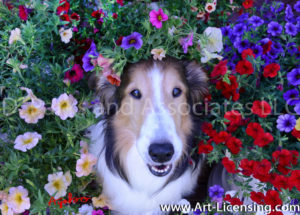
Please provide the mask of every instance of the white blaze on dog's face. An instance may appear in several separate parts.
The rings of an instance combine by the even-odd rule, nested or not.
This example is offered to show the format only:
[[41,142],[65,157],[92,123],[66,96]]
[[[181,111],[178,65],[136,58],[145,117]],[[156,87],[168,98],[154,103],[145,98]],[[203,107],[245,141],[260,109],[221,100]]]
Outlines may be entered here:
[[[147,171],[156,177],[161,177],[170,175],[184,153],[187,153],[187,137],[191,134],[192,128],[192,120],[189,111],[187,82],[183,72],[178,67],[166,64],[154,64],[150,65],[146,64],[141,64],[132,68],[129,72],[124,85],[120,93],[121,100],[120,107],[113,119],[113,125],[115,132],[116,144],[115,149],[120,158],[121,163],[128,164],[128,154],[134,146],[140,158],[136,158],[136,162],[141,158]],[[124,168],[130,168],[129,164]],[[132,157],[130,162],[135,161]]]

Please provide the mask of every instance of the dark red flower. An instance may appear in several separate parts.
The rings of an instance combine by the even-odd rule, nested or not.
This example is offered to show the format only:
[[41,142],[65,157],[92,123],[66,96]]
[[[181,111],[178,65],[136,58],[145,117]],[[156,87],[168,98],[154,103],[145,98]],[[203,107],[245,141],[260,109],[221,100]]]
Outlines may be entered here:
[[295,186],[299,192],[300,190],[300,170],[294,170],[294,172],[293,170],[289,179],[289,184],[290,182],[291,186]]
[[222,95],[227,99],[233,98],[232,99],[233,101],[237,101],[239,99],[240,95],[238,91],[238,85],[237,80],[235,76],[231,75],[230,77],[229,75],[230,84],[229,84],[226,82],[221,80],[217,82],[216,86],[216,90],[217,89],[222,91]]
[[63,4],[58,7],[57,8],[57,14],[59,15],[63,12],[68,13],[68,12],[70,8],[70,3],[69,5],[68,1],[64,0],[60,0],[60,2],[58,3]]
[[115,19],[119,18],[117,17],[119,16],[115,13],[113,13],[112,17]]
[[226,194],[224,198],[223,199],[224,201],[228,201],[229,202],[232,198],[230,194]]
[[80,19],[80,18],[79,14],[78,14],[74,12],[75,13],[72,13],[70,17],[72,21],[73,20],[79,21]]
[[105,16],[105,14],[102,9],[94,11],[93,11],[91,15],[93,15],[91,16],[97,19],[97,20],[101,20],[103,23],[103,20],[102,20]]
[[240,151],[242,147],[242,143],[241,140],[235,137],[233,137],[229,138],[226,142],[226,145],[233,155],[234,154],[238,154]]
[[242,159],[239,166],[242,170],[241,173],[246,176],[249,176],[253,174],[253,170],[255,165],[255,161],[246,159],[245,157],[244,159]]
[[275,208],[275,206],[280,205],[282,205],[282,201],[279,196],[279,193],[277,191],[273,190],[268,190],[265,196],[264,200],[266,205],[271,205],[272,208]]
[[271,63],[264,67],[263,74],[264,77],[268,77],[273,78],[276,76],[277,76],[277,74],[280,69],[280,65],[276,63]]
[[119,40],[116,40],[116,45],[118,46],[122,45],[123,36],[121,36],[117,39]]
[[79,64],[74,64],[74,65],[71,70],[70,70],[65,73],[65,77],[63,78],[66,80],[70,80],[72,84],[73,83],[80,81],[83,77],[83,70]]
[[28,13],[26,7],[24,5],[20,5],[19,8],[19,16],[21,20],[26,21],[28,18]]
[[233,205],[243,205],[243,202],[238,198],[233,198],[230,200],[230,204]]
[[300,131],[299,131],[294,128],[291,133],[295,138],[300,139]]
[[264,118],[268,116],[271,112],[271,108],[269,104],[265,101],[261,101],[257,100],[253,102],[253,105],[251,110],[253,111],[251,112],[257,115],[262,118]]
[[120,6],[124,6],[123,0],[116,0],[116,1]]
[[234,174],[238,172],[236,169],[235,163],[233,161],[229,160],[229,159],[228,157],[224,157],[222,160],[222,164],[225,168],[227,171],[227,172],[232,173]]
[[257,138],[259,134],[264,132],[264,130],[263,129],[259,123],[252,122],[250,123],[249,123],[246,129],[246,134],[250,136],[255,139],[256,138]]
[[263,54],[265,54],[269,52],[271,50],[272,42],[270,39],[267,43],[262,46],[263,48]]
[[291,189],[292,187],[290,183],[289,182],[289,178],[282,175],[276,175],[275,179],[272,182],[273,186],[279,190],[281,193],[281,189]]
[[253,0],[245,0],[242,4],[245,9],[249,9],[249,8],[253,7]]
[[230,124],[234,124],[239,125],[241,122],[242,118],[241,114],[237,111],[235,110],[231,110],[233,111],[227,111],[224,116],[225,119],[229,120],[229,122],[225,122],[226,125]]
[[210,75],[212,79],[213,78],[220,76],[224,76],[226,74],[227,70],[227,60],[223,60],[219,62],[214,68]]
[[70,18],[68,14],[64,14],[60,16],[60,18],[63,22],[64,21],[70,22]]
[[213,150],[213,146],[210,144],[205,144],[204,141],[200,141],[198,145],[198,154],[205,153],[203,154],[208,154]]
[[279,150],[272,153],[272,159],[273,157],[272,161],[274,162],[278,161],[279,164],[283,166],[290,166],[293,158],[293,155],[289,150],[285,149],[281,149],[283,150]]
[[291,171],[292,170],[285,167],[287,166],[281,165],[279,164],[277,167],[277,169],[280,173],[284,175],[288,175]]
[[248,75],[252,74],[254,71],[254,69],[251,62],[247,60],[242,60],[238,62],[235,68],[236,72],[237,72],[241,75],[247,74]]
[[271,163],[266,159],[261,160],[263,161],[256,161],[254,165],[253,172],[253,177],[258,179],[263,182],[267,182],[271,179],[270,178],[269,172],[271,168]]
[[257,203],[258,204],[264,204],[264,199],[265,197],[263,193],[261,192],[257,192],[253,191],[250,193],[250,197],[252,201]]
[[223,143],[225,143],[231,136],[228,132],[224,131],[220,131],[222,132],[217,133],[217,135],[215,135],[212,137],[214,142],[218,145],[218,144]]
[[242,58],[243,60],[247,60],[248,55],[249,56],[255,58],[255,54],[254,54],[252,49],[248,48],[250,49],[246,49],[242,51]]
[[254,141],[254,145],[256,145],[260,147],[263,147],[269,144],[269,143],[273,142],[274,139],[272,135],[273,134],[267,133],[263,132],[265,133],[260,133]]
[[292,153],[292,161],[291,161],[293,165],[297,165],[298,162],[299,152],[295,150],[291,150],[290,152]]

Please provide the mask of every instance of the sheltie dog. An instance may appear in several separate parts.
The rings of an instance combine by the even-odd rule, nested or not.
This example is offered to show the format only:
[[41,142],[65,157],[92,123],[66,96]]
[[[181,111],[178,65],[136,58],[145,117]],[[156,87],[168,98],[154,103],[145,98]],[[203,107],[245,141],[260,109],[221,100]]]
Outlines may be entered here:
[[119,87],[112,85],[102,76],[93,75],[90,79],[91,86],[95,89],[105,113],[99,123],[90,128],[90,137],[91,141],[90,152],[97,156],[98,160],[96,170],[103,186],[103,193],[108,199],[113,211],[119,214],[161,214],[160,205],[165,204],[176,204],[186,195],[192,192],[196,184],[201,167],[201,158],[192,155],[192,150],[196,145],[195,136],[197,127],[199,131],[199,124],[195,123],[198,118],[194,112],[196,105],[201,102],[203,95],[207,93],[208,78],[200,65],[195,62],[187,62],[168,57],[161,61],[148,59],[127,66],[121,76],[121,83]]

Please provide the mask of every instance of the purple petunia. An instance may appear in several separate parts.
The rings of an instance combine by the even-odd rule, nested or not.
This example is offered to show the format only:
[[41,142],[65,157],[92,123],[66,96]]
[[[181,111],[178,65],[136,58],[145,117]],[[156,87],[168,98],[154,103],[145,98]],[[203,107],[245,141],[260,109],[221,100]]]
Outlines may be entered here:
[[263,52],[263,48],[259,45],[255,45],[252,49],[254,54],[255,54],[256,57],[261,56]]
[[283,96],[286,101],[288,105],[295,105],[300,102],[299,97],[299,91],[295,89],[291,89],[293,90],[289,90],[283,94]]
[[286,22],[285,29],[286,33],[292,36],[296,36],[298,32],[297,29],[296,25],[293,24],[289,22],[287,24]]
[[277,13],[281,12],[284,8],[284,3],[282,2],[273,1],[271,6],[270,8],[272,12],[276,14]]
[[233,34],[237,35],[238,36],[244,35],[243,34],[246,29],[246,25],[244,23],[240,23],[240,24],[235,25],[233,29]]
[[82,60],[83,64],[83,68],[86,72],[90,71],[94,69],[94,66],[91,61],[93,58],[91,56],[97,57],[99,54],[96,49],[96,46],[94,42],[92,42],[90,47],[83,57]]
[[300,1],[297,1],[295,5],[294,6],[295,11],[296,9],[296,12],[300,13]]
[[290,72],[287,74],[287,78],[290,84],[294,86],[296,86],[300,85],[300,66],[299,68],[295,68]]
[[248,20],[251,25],[255,28],[256,28],[262,25],[264,22],[260,17],[256,16],[253,16],[248,19]]
[[226,27],[221,27],[222,35],[223,37],[227,36],[230,37],[232,33],[232,30],[230,26],[224,26]]
[[285,13],[285,20],[288,22],[292,22],[294,17],[293,10],[292,12],[292,8],[289,4],[286,6]]
[[209,189],[209,194],[210,198],[215,199],[222,198],[222,197],[224,194],[224,189],[219,185],[213,185],[215,186],[211,186]]
[[294,115],[286,114],[279,116],[277,120],[277,129],[279,130],[287,133],[292,131],[294,128],[296,124],[296,119]]
[[294,107],[294,111],[299,115],[300,115],[300,103],[299,103]]
[[183,49],[185,54],[187,53],[188,49],[188,47],[193,45],[193,32],[191,32],[187,37],[179,39],[181,40],[179,41]]
[[137,32],[133,32],[132,34],[123,38],[122,42],[121,47],[125,49],[125,50],[130,48],[133,47],[138,50],[139,49],[142,47],[143,43],[142,36],[141,34]]
[[250,44],[248,40],[236,40],[234,43],[234,47],[237,48],[239,53],[240,53],[244,50],[249,48]]
[[276,51],[280,53],[284,51],[284,50],[279,42],[275,41],[272,43],[272,44],[271,48]]
[[268,28],[267,32],[273,36],[277,36],[281,34],[282,30],[282,26],[277,22],[273,21],[268,24]]

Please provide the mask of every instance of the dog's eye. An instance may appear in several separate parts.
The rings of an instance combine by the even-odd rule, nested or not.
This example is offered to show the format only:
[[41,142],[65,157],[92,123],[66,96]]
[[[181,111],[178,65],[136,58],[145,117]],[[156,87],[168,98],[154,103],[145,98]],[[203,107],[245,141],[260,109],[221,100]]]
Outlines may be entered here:
[[174,88],[172,93],[173,97],[179,97],[181,95],[182,91],[182,90],[178,88]]
[[135,89],[133,91],[132,90],[130,94],[136,99],[140,99],[142,95],[141,94],[139,90]]

